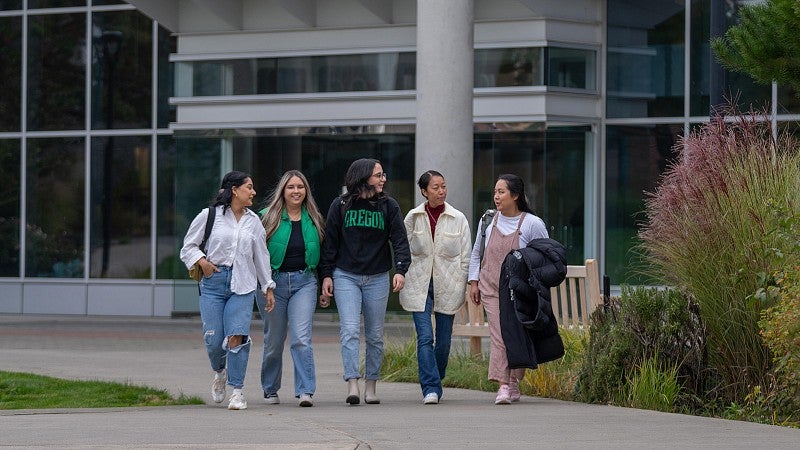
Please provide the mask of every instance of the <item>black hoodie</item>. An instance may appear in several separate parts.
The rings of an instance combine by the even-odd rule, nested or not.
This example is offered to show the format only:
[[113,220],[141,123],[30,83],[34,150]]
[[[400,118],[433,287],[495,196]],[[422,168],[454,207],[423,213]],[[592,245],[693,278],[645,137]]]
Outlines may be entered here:
[[411,262],[410,252],[402,213],[397,201],[387,195],[374,199],[354,198],[349,205],[344,204],[340,196],[334,199],[328,211],[326,222],[325,238],[323,242],[319,270],[320,278],[331,277],[335,268],[360,275],[372,275],[389,271],[393,265],[397,274],[405,275]]

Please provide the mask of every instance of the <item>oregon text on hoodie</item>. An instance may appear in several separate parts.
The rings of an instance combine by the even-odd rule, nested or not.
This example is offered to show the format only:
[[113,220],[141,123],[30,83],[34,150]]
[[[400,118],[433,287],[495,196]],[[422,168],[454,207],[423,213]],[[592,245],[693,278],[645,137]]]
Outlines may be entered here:
[[334,199],[327,214],[325,235],[319,267],[320,277],[332,277],[334,267],[355,274],[369,275],[387,272],[394,266],[397,273],[404,275],[408,269],[411,259],[403,218],[398,203],[391,197],[386,196],[373,200],[354,198],[346,208],[340,197]]

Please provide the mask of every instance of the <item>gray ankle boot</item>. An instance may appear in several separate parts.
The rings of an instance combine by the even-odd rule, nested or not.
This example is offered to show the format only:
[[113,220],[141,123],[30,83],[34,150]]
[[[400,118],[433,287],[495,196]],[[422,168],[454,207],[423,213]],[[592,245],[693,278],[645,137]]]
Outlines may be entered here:
[[358,384],[358,378],[352,378],[347,380],[348,392],[346,399],[346,403],[352,405],[356,405],[360,403],[360,394]]
[[367,379],[365,382],[365,395],[364,399],[366,404],[380,404],[380,400],[376,394],[376,380],[371,380]]

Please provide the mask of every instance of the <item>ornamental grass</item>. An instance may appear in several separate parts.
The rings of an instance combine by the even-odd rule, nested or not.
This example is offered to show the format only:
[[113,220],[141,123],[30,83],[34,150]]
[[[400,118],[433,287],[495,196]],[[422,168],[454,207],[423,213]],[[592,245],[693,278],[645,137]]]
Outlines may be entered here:
[[640,232],[643,253],[655,276],[664,283],[687,291],[700,304],[700,314],[708,330],[709,363],[714,373],[715,387],[722,398],[732,401],[743,398],[755,386],[764,384],[771,365],[770,354],[759,332],[758,322],[761,311],[775,303],[771,297],[756,295],[772,282],[771,275],[793,265],[788,251],[792,245],[779,230],[786,217],[796,217],[800,212],[800,152],[796,141],[790,135],[781,135],[774,139],[767,117],[751,114],[746,116],[738,115],[734,121],[725,121],[720,116],[678,142],[678,158],[666,171],[657,189],[646,198],[646,221]]

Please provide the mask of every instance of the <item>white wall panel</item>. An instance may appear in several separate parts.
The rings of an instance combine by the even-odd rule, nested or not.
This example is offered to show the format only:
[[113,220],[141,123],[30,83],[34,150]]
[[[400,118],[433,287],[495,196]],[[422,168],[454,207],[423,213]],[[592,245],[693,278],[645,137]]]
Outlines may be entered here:
[[88,288],[88,300],[87,315],[125,315],[148,316],[153,316],[152,291],[152,285],[108,284],[90,284]]
[[279,127],[313,125],[327,125],[406,124],[415,122],[415,102],[412,94],[404,94],[399,98],[375,97],[361,97],[344,100],[340,99],[312,99],[301,101],[277,101],[273,99],[254,102],[231,101],[227,102],[199,102],[181,103],[178,99],[178,122],[172,126],[176,129],[188,129],[202,127],[228,127],[236,125],[242,126]]
[[12,283],[0,283],[0,313],[18,314],[23,312],[22,303],[22,285],[17,282]]
[[153,316],[160,317],[169,317],[173,311],[174,293],[174,288],[172,284],[167,285],[157,285],[153,287]]
[[183,57],[187,55],[216,53],[245,54],[255,54],[261,56],[278,56],[310,54],[341,53],[363,53],[365,49],[414,48],[416,41],[416,30],[414,26],[392,26],[343,29],[293,30],[266,32],[252,32],[225,34],[182,35],[178,37],[178,53]]
[[87,286],[84,284],[50,283],[25,283],[23,289],[23,313],[30,314],[69,314],[86,315],[86,296]]

